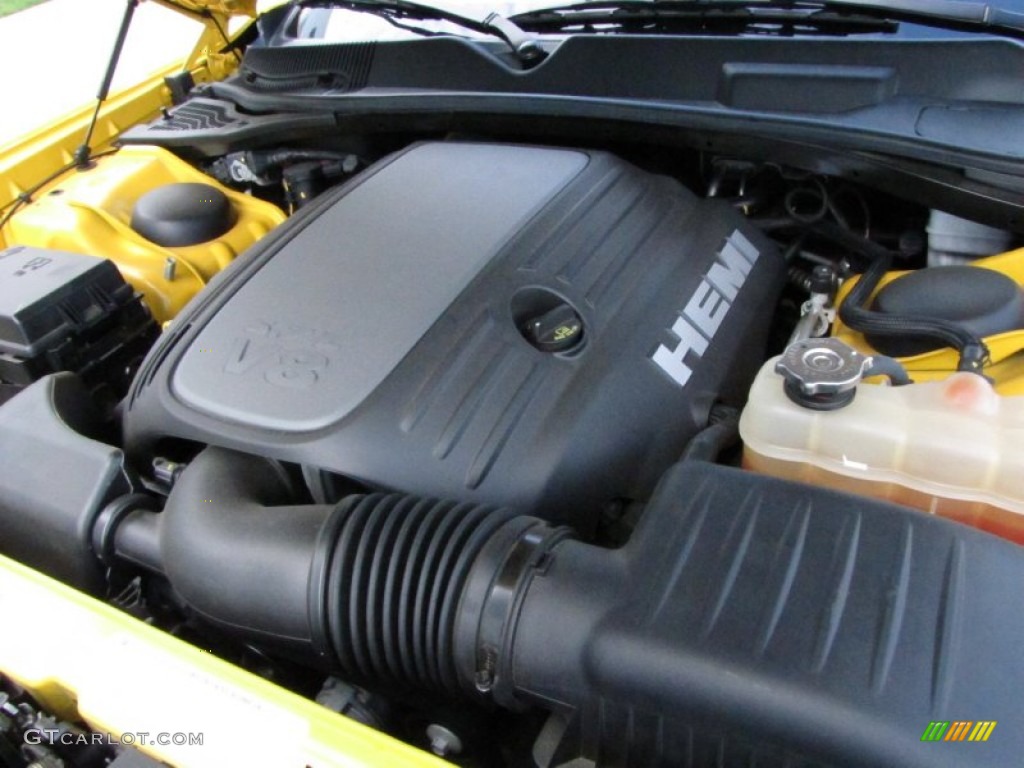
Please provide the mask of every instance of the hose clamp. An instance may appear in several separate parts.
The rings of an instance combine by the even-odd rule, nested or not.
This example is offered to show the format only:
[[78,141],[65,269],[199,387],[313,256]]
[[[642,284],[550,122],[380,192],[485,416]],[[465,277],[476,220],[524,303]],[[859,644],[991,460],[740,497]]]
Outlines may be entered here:
[[473,683],[478,692],[491,695],[501,704],[512,707],[514,703],[514,686],[510,675],[502,671],[511,655],[514,632],[511,631],[533,574],[543,570],[550,558],[550,552],[555,545],[573,535],[569,527],[553,528],[539,521],[521,533],[509,550],[488,592],[481,610],[477,634],[476,663]]

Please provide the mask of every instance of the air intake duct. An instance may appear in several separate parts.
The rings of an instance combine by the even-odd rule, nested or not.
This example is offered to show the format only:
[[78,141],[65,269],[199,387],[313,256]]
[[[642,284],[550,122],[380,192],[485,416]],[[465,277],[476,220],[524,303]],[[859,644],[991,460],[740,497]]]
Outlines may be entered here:
[[123,557],[163,572],[182,596],[206,618],[250,641],[283,649],[355,680],[459,692],[514,708],[539,705],[553,711],[559,724],[540,763],[553,765],[581,755],[603,766],[701,765],[724,758],[724,765],[882,766],[896,768],[1011,765],[1024,748],[1024,728],[1001,728],[985,743],[931,744],[920,739],[931,721],[1017,721],[1024,670],[1018,662],[1024,616],[1003,606],[1007,587],[1024,582],[1024,551],[976,531],[901,508],[701,462],[679,464],[665,476],[628,545],[613,551],[574,540],[568,529],[487,507],[382,494],[350,497],[335,508],[272,506],[289,498],[286,479],[271,462],[211,447],[187,467],[162,513],[134,511],[114,527],[112,548]]
[[[32,384],[0,409],[0,551],[93,592],[103,589],[103,564],[128,563],[163,574],[183,600],[204,619],[243,640],[370,686],[433,689],[517,709],[540,706],[554,713],[534,756],[543,767],[585,757],[602,766],[708,765],[937,767],[1013,765],[1024,750],[1019,700],[1024,678],[1019,652],[1024,622],[1014,598],[1024,578],[1024,549],[981,532],[905,508],[697,461],[683,461],[664,475],[627,545],[614,551],[575,540],[570,530],[501,509],[392,494],[355,495],[333,505],[296,505],[288,476],[275,461],[208,447],[181,473],[162,512],[151,511],[155,498],[139,492],[120,452],[102,442],[88,412],[88,396],[69,373]],[[987,741],[921,741],[926,733],[970,734],[979,722],[997,724]]]

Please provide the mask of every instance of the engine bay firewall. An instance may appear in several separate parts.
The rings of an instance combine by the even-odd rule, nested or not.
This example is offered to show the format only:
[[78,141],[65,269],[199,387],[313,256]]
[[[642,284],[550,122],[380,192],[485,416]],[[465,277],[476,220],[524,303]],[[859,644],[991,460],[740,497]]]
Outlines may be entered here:
[[182,314],[149,356],[130,395],[124,423],[130,452],[145,455],[164,438],[179,438],[254,452],[383,487],[503,505],[557,519],[619,499],[642,499],[706,420],[715,401],[741,403],[765,344],[764,318],[780,292],[785,270],[776,248],[723,202],[698,199],[673,179],[647,173],[606,152],[493,144],[424,143],[392,155],[299,214],[224,274]]

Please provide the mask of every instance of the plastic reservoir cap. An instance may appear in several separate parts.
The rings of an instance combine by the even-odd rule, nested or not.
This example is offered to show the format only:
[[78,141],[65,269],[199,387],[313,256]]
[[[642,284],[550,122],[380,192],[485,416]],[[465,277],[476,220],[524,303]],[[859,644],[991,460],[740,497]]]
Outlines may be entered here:
[[[957,322],[982,338],[1024,327],[1024,296],[1019,285],[1006,275],[989,269],[966,266],[948,266],[923,269],[899,277],[881,289],[875,297],[872,309],[885,314],[924,317]],[[881,336],[867,333],[867,341],[882,354],[898,357],[912,356],[941,348],[943,344],[934,339],[914,336]]]
[[236,222],[236,214],[226,195],[214,186],[202,183],[176,183],[162,186],[145,194],[138,199],[133,209],[131,227],[145,238],[158,245],[166,247],[183,247],[211,241],[225,234]]

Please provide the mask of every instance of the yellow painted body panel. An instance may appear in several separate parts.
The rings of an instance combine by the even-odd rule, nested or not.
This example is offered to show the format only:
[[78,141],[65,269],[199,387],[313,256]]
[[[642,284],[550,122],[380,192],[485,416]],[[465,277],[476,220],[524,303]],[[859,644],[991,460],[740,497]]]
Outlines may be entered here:
[[[64,718],[81,718],[97,731],[132,735],[136,747],[156,758],[182,768],[220,768],[239,765],[249,768],[407,767],[442,768],[450,764],[328,710],[6,558],[0,557],[0,614],[11,619],[0,633],[0,669],[32,692],[46,706]],[[145,744],[135,735],[142,733],[155,742],[160,734],[202,734],[202,744]]]
[[[1024,395],[1024,330],[1017,330],[985,338],[993,361],[985,369],[985,374],[993,379],[996,390],[1003,395]],[[958,354],[955,350],[944,348],[930,352],[900,359],[915,381],[924,381],[944,379],[957,369]],[[1024,287],[1024,248],[972,262],[972,267],[990,269],[1008,276]],[[862,335],[852,330],[837,319],[833,327],[833,335],[868,355],[877,353]],[[858,277],[846,282],[842,287],[837,298],[837,306],[841,304],[855,285]],[[894,271],[883,277],[879,284],[878,290],[907,271]]]
[[[80,109],[41,128],[38,132],[27,135],[0,147],[0,206],[6,206],[21,194],[52,174],[71,163],[74,152],[83,140],[93,108],[88,104]],[[170,105],[170,95],[163,83],[163,77],[181,70],[179,65],[169,67],[148,80],[111,97],[106,103],[97,122],[92,145],[96,152],[110,147],[112,141],[124,130],[136,124],[147,122],[159,115],[161,107]],[[0,239],[9,244],[6,228],[0,232]]]
[[[34,202],[20,209],[5,228],[11,243],[64,250],[114,260],[124,277],[142,294],[158,322],[168,322],[218,272],[287,217],[277,206],[224,187],[163,148],[132,146],[96,160],[94,167],[84,171],[72,170],[38,193]],[[129,227],[133,205],[143,194],[164,185],[179,182],[201,182],[217,187],[228,196],[238,216],[235,226],[214,241],[186,247],[163,247],[147,240]],[[173,275],[166,267],[173,261]]]

